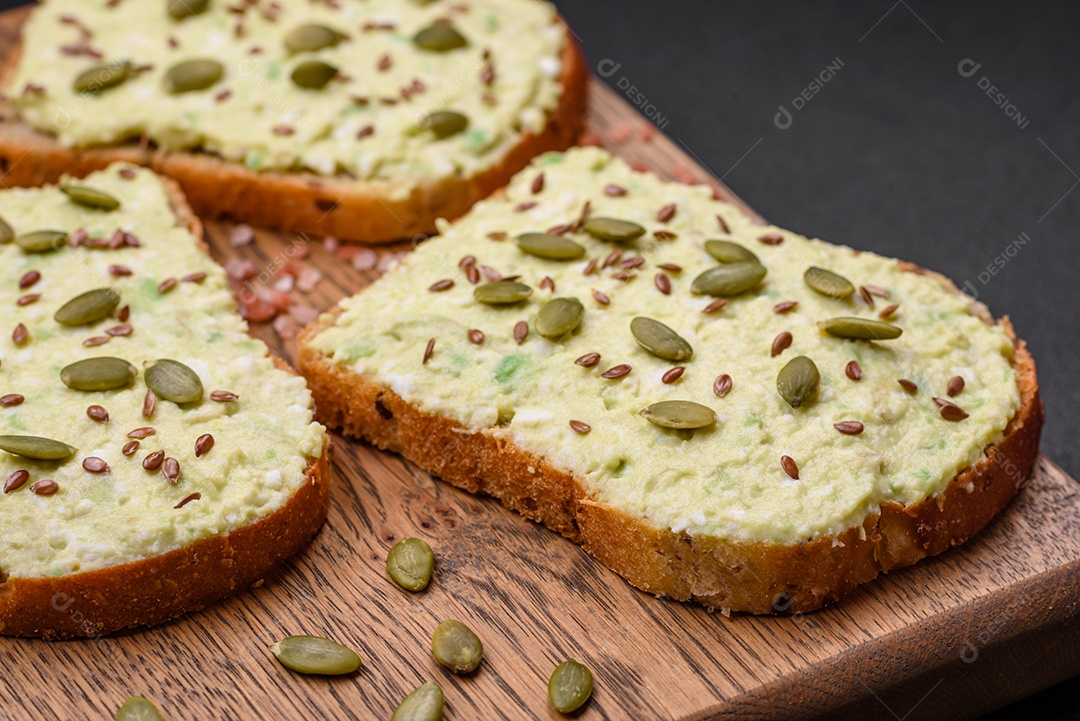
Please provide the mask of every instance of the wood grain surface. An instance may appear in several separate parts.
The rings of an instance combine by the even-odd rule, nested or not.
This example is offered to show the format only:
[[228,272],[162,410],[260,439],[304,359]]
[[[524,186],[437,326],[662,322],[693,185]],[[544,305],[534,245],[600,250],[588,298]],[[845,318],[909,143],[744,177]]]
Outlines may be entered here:
[[[250,591],[162,627],[98,639],[54,643],[0,637],[0,719],[109,719],[128,695],[145,694],[171,719],[388,719],[401,698],[425,680],[437,680],[446,691],[448,719],[558,719],[545,694],[548,674],[564,658],[575,657],[592,667],[596,680],[594,699],[577,718],[663,720],[834,718],[960,719],[974,716],[1080,672],[1080,485],[1043,457],[1024,492],[984,532],[962,547],[871,583],[825,611],[794,617],[725,617],[696,606],[664,601],[635,590],[568,541],[509,512],[490,499],[473,497],[433,479],[396,456],[336,438],[335,485],[327,526],[305,552]],[[248,258],[265,280],[303,244],[323,278],[311,293],[293,292],[296,304],[322,310],[375,280],[377,270],[359,272],[317,240],[258,231],[255,244],[232,248],[227,224],[210,223],[206,232],[216,259]],[[621,156],[672,178],[703,180],[734,198],[669,139],[649,131],[626,103],[600,83],[594,83],[590,132]],[[366,665],[357,675],[333,680],[297,676],[278,665],[266,648],[285,634],[327,635],[358,650]],[[462,679],[443,672],[429,653],[430,634],[447,617],[466,621],[485,642],[485,662],[476,674]],[[385,554],[396,540],[411,535],[426,539],[437,552],[437,575],[430,589],[418,596],[401,591],[385,577]],[[253,332],[287,360],[293,358],[295,322],[253,326]],[[9,47],[22,14],[0,16],[0,53]],[[409,250],[406,244],[377,251],[380,258]]]

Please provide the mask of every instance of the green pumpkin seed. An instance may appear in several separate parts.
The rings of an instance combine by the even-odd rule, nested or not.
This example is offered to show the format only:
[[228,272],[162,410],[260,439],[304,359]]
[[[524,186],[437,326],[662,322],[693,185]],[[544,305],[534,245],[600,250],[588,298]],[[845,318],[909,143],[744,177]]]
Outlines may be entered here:
[[464,624],[456,620],[447,620],[439,625],[432,637],[432,653],[436,660],[442,665],[454,673],[463,674],[473,672],[480,664],[483,657],[483,647],[479,638]]
[[546,303],[540,310],[535,319],[534,326],[537,333],[543,337],[552,340],[558,340],[563,338],[573,331],[582,321],[585,311],[581,302],[574,298],[555,298]]
[[614,218],[604,217],[594,217],[586,220],[582,227],[588,234],[597,239],[616,242],[629,242],[643,235],[647,231],[641,226],[632,222]]
[[682,429],[686,430],[703,428],[714,424],[716,420],[716,414],[712,409],[700,404],[690,401],[672,400],[655,403],[640,411],[639,415],[658,426],[671,429]]
[[393,581],[406,590],[417,592],[426,588],[430,582],[434,565],[434,557],[431,547],[425,541],[415,538],[405,538],[394,545],[387,556],[386,562],[387,570]]
[[689,343],[668,326],[651,318],[638,316],[631,321],[630,328],[633,335],[640,346],[652,354],[665,360],[682,362],[688,360],[693,356],[693,350]]
[[517,239],[518,247],[525,253],[549,260],[573,260],[581,257],[585,252],[585,247],[563,236],[544,233],[525,233]]
[[468,40],[462,35],[450,24],[443,22],[437,22],[418,31],[413,39],[414,44],[421,49],[433,52],[446,52],[468,46]]
[[205,59],[195,59],[181,62],[169,68],[164,77],[164,82],[166,91],[173,94],[177,94],[208,89],[223,77],[224,71],[223,65],[215,60]]
[[695,278],[691,286],[691,291],[696,294],[708,295],[715,297],[728,297],[738,295],[756,287],[767,274],[766,268],[755,262],[736,262],[722,265],[709,269]]
[[117,198],[107,193],[90,187],[74,185],[62,185],[58,188],[74,202],[79,205],[90,208],[111,211],[118,209],[121,204]]
[[167,12],[174,20],[180,20],[198,15],[206,11],[209,6],[209,0],[167,0]]
[[76,453],[77,449],[64,443],[50,439],[32,436],[8,435],[1,435],[0,440],[0,450],[29,459],[40,460],[66,460]]
[[107,391],[127,386],[134,380],[138,373],[137,369],[125,360],[113,357],[95,357],[76,362],[65,367],[61,372],[61,379],[70,389],[84,391]]
[[527,299],[532,295],[533,291],[530,287],[524,284],[512,281],[498,281],[477,286],[474,290],[474,299],[480,302],[491,305],[503,305],[517,303]]
[[817,292],[831,298],[840,299],[852,296],[855,291],[854,285],[844,277],[831,271],[816,266],[812,266],[805,271],[804,279],[808,286]]
[[460,113],[444,110],[434,112],[424,117],[418,125],[419,131],[430,130],[439,139],[449,138],[466,130],[469,125],[468,117]]
[[314,24],[307,24],[296,27],[284,36],[284,45],[290,53],[311,52],[338,45],[343,36],[337,31],[324,25]]
[[43,253],[57,250],[67,245],[70,239],[67,232],[56,230],[40,230],[14,237],[14,241],[25,253]]
[[135,696],[128,699],[121,707],[116,716],[116,721],[164,721],[163,717],[155,706],[147,699],[141,696]]
[[798,408],[815,398],[818,392],[820,381],[820,374],[814,362],[806,356],[798,356],[787,363],[777,375],[777,388],[779,393],[792,408]]
[[726,264],[730,263],[749,262],[760,263],[759,259],[752,251],[737,243],[725,240],[710,240],[705,243],[705,251],[719,262]]
[[902,329],[897,326],[883,321],[853,317],[838,317],[819,322],[819,327],[827,333],[838,338],[870,340],[890,340],[898,338],[902,333]]
[[391,721],[439,721],[443,718],[444,710],[444,695],[440,686],[432,681],[423,684],[407,696],[394,712]]
[[326,638],[311,636],[290,636],[272,645],[269,649],[283,666],[299,673],[313,675],[341,675],[353,673],[361,667],[362,661],[354,651]]
[[73,88],[76,93],[85,94],[96,94],[103,90],[118,86],[134,75],[134,66],[127,60],[98,65],[85,70],[76,77],[73,83]]
[[110,315],[120,303],[120,293],[110,288],[103,288],[86,292],[68,301],[53,315],[56,322],[66,326],[78,326],[91,324]]
[[302,88],[311,89],[321,89],[337,76],[338,70],[334,65],[318,60],[310,60],[298,64],[290,76],[294,84]]
[[200,378],[194,371],[187,366],[174,360],[162,359],[147,367],[144,372],[146,384],[158,398],[180,404],[196,403],[202,399],[204,391]]
[[14,232],[10,225],[0,216],[0,245],[11,243],[15,237]]
[[589,668],[574,659],[569,659],[556,667],[551,675],[548,686],[549,697],[554,708],[563,713],[571,713],[585,704],[591,696],[593,688],[593,677]]

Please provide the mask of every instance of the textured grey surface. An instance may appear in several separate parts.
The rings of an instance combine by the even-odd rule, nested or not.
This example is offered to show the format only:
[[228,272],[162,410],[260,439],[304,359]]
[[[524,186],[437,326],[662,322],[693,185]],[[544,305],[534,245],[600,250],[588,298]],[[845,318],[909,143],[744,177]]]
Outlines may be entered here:
[[[761,213],[775,223],[812,236],[915,261],[969,286],[998,315],[1009,314],[1035,355],[1048,413],[1041,449],[1074,476],[1080,474],[1075,408],[1080,404],[1080,342],[1075,331],[1080,301],[1080,252],[1076,228],[1080,210],[1080,66],[1076,38],[1080,9],[1076,3],[935,2],[883,0],[863,3],[678,0],[581,0],[556,3],[580,38],[594,68]],[[1060,721],[1080,719],[1080,680],[1072,680],[986,717],[995,721],[1018,718]],[[987,95],[990,85],[1007,100],[1003,106]],[[795,101],[804,90],[811,99]]]

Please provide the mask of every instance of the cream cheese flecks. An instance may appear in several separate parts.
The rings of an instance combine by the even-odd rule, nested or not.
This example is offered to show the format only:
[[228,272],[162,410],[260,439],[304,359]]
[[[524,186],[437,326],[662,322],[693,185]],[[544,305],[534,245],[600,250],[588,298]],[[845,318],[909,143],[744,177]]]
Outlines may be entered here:
[[[27,122],[69,146],[111,145],[146,138],[165,149],[206,151],[257,170],[309,170],[322,175],[348,174],[359,178],[410,182],[456,174],[471,175],[494,165],[528,133],[542,130],[562,91],[558,78],[566,32],[549,4],[535,0],[487,0],[415,2],[409,0],[233,2],[211,0],[207,12],[177,21],[165,13],[165,0],[111,3],[100,0],[47,0],[39,4],[24,29],[22,58],[7,90]],[[169,95],[163,87],[167,70],[182,61],[215,60],[223,67],[222,78],[204,90]],[[79,74],[97,65],[125,59],[134,64],[134,77],[96,94],[77,93],[72,84]],[[341,42],[310,52],[289,52],[284,44],[287,34],[306,24],[319,24],[341,33]],[[412,42],[416,32],[439,21],[450,22],[469,45],[446,52],[423,51]],[[431,131],[417,132],[418,123],[435,111],[454,111],[469,118],[467,130],[440,141]],[[311,61],[326,62],[341,71],[336,78],[318,90],[298,87],[291,78],[298,65]]]
[[[343,302],[343,313],[312,342],[317,351],[389,388],[424,410],[450,416],[468,427],[506,438],[579,477],[596,500],[663,527],[699,535],[788,543],[841,531],[860,523],[885,501],[915,503],[942,490],[958,471],[978,461],[1019,408],[1019,391],[1010,362],[1013,347],[1005,331],[970,314],[968,298],[947,290],[933,277],[904,271],[896,260],[812,239],[778,228],[756,226],[733,206],[713,200],[709,188],[662,182],[594,148],[541,156],[512,182],[504,198],[489,199],[419,249],[368,290]],[[730,299],[722,309],[703,313],[713,299],[690,293],[693,278],[718,263],[704,248],[711,239],[731,240],[753,251],[768,271],[759,288]],[[628,244],[612,244],[571,229],[565,236],[586,247],[585,255],[573,261],[547,260],[523,253],[513,239],[520,234],[575,224],[588,202],[592,218],[607,216],[639,223],[647,234]],[[569,338],[554,343],[533,332],[519,345],[513,330],[521,320],[532,326],[543,303],[554,297],[577,298],[585,307],[585,316]],[[889,320],[903,329],[903,336],[883,343],[832,338],[816,323],[840,315],[874,319],[891,304],[899,305]],[[519,277],[535,291],[525,303],[500,308],[475,302],[468,266]],[[639,416],[642,409],[665,400],[688,400],[716,411],[717,423],[694,432],[664,429]],[[692,359],[664,362],[641,347],[630,332],[630,321],[644,315],[664,323],[691,345]],[[816,400],[794,410],[777,391],[778,372],[801,354],[813,359],[822,376]],[[832,299],[808,287],[803,274],[815,265],[888,295]],[[951,377],[964,378],[964,390],[950,399],[970,415],[959,423],[944,420],[934,397],[945,398]],[[864,424],[861,434],[845,433],[834,426],[847,421]],[[435,293],[428,286],[449,277],[455,285]],[[775,338],[790,332],[790,342],[772,355]],[[425,346],[432,337],[438,341],[430,358],[422,365]],[[852,380],[845,369],[856,360],[862,380]],[[686,369],[673,383],[663,379],[677,365]],[[908,379],[919,387],[912,395],[897,380]],[[600,362],[574,362],[590,353],[601,354]],[[485,334],[480,346],[468,338],[474,329]],[[624,364],[632,368],[625,376],[608,372]]]
[[[22,404],[0,408],[0,434],[31,435],[59,440],[79,449],[71,459],[60,463],[32,461],[0,452],[0,483],[20,468],[30,471],[29,483],[0,497],[0,573],[18,577],[57,576],[92,571],[153,556],[247,525],[281,508],[305,481],[305,469],[323,451],[324,429],[312,421],[312,401],[303,379],[276,368],[264,344],[249,337],[222,271],[174,216],[165,187],[150,171],[115,166],[78,182],[120,198],[122,206],[111,213],[78,206],[56,188],[3,190],[0,194],[0,216],[19,234],[47,227],[94,239],[110,239],[118,229],[135,237],[140,246],[98,250],[84,243],[49,253],[27,254],[14,244],[0,245],[0,396],[15,393],[25,396]],[[173,359],[195,371],[206,391],[201,402],[182,407],[158,398],[149,419],[144,416],[146,388],[142,371],[146,361]],[[61,380],[61,369],[77,360],[109,355],[128,361],[140,371],[134,383],[118,390],[94,392],[71,391]],[[85,326],[62,326],[53,319],[58,308],[83,292],[110,287],[120,292],[119,309],[110,317]],[[167,476],[174,468],[162,458],[152,473],[144,469],[143,460],[160,450],[177,463],[180,473],[174,485]],[[55,480],[60,490],[47,498],[31,492],[29,485],[44,479]],[[88,457],[105,461],[109,472],[95,474],[83,466]],[[28,329],[28,340],[16,346],[10,335],[18,322]],[[215,439],[212,447],[200,456],[195,445],[207,433]],[[18,299],[30,293],[41,295],[34,303],[19,306]],[[236,402],[219,402],[221,389],[238,395]],[[105,345],[84,346],[88,338],[109,337]],[[126,456],[123,448],[138,437],[139,449]],[[171,278],[179,281],[170,288],[161,284]],[[130,432],[153,427],[154,434]]]

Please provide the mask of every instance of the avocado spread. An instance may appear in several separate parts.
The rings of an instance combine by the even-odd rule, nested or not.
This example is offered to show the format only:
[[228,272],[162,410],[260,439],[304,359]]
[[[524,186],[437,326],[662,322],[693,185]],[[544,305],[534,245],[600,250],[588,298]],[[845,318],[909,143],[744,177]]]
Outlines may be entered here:
[[[504,197],[488,199],[422,246],[368,290],[343,302],[340,316],[323,315],[330,326],[313,339],[312,347],[337,362],[387,387],[422,410],[451,417],[470,429],[506,439],[576,476],[595,500],[679,533],[784,543],[830,535],[859,524],[884,502],[915,503],[941,491],[957,472],[979,461],[1019,408],[1019,392],[1010,360],[1014,348],[1005,331],[976,317],[969,298],[948,289],[934,276],[904,271],[899,261],[756,224],[731,204],[715,201],[709,188],[664,182],[595,148],[542,156],[512,182]],[[746,266],[710,279],[713,288],[739,280],[750,287],[721,299],[691,291],[696,277],[723,264],[704,249],[708,240],[728,240],[716,253],[732,262],[749,250],[759,259],[765,277]],[[523,297],[514,303],[479,302],[473,292],[500,276],[528,286],[532,295],[509,286],[481,291],[482,299]],[[537,331],[578,321],[578,305],[565,301],[540,315],[553,298],[577,299],[585,311],[570,334],[549,339]],[[604,241],[586,231],[626,238],[628,225],[610,219],[638,224],[645,234],[622,242]],[[660,322],[688,344],[692,355],[654,324],[631,321],[640,315]],[[519,235],[552,232],[585,248],[580,254],[568,244]],[[784,373],[782,396],[777,379],[787,364],[805,355],[818,371],[800,362]],[[831,333],[863,333],[868,328],[883,340],[850,339]]]
[[[0,335],[0,398],[0,436],[40,437],[75,448],[74,455],[56,460],[36,460],[0,451],[0,565],[0,577],[49,577],[91,571],[152,557],[250,524],[281,508],[305,480],[305,470],[323,451],[324,429],[313,421],[312,401],[303,379],[276,368],[264,344],[249,337],[222,270],[174,215],[165,186],[149,171],[117,165],[81,180],[66,194],[58,188],[0,190],[0,216],[13,231],[0,246],[0,305],[5,323]],[[135,374],[113,390],[77,390],[71,387],[101,381],[108,367],[75,373],[68,366],[102,356],[128,362]],[[66,231],[71,241],[51,252],[26,252],[23,236],[41,230]],[[147,366],[163,360],[148,383],[159,389],[154,403],[147,403]],[[88,207],[73,200],[104,205],[102,197],[120,200],[118,209]]]
[[[69,146],[105,146],[146,139],[167,150],[200,150],[260,170],[308,170],[326,176],[345,174],[367,180],[415,180],[476,173],[494,165],[526,134],[542,130],[562,91],[558,80],[566,31],[549,4],[533,0],[487,0],[419,2],[412,0],[229,2],[218,0],[110,2],[103,0],[44,0],[37,7],[23,31],[23,52],[8,92],[29,124]],[[98,68],[127,62],[124,71],[82,76]]]

